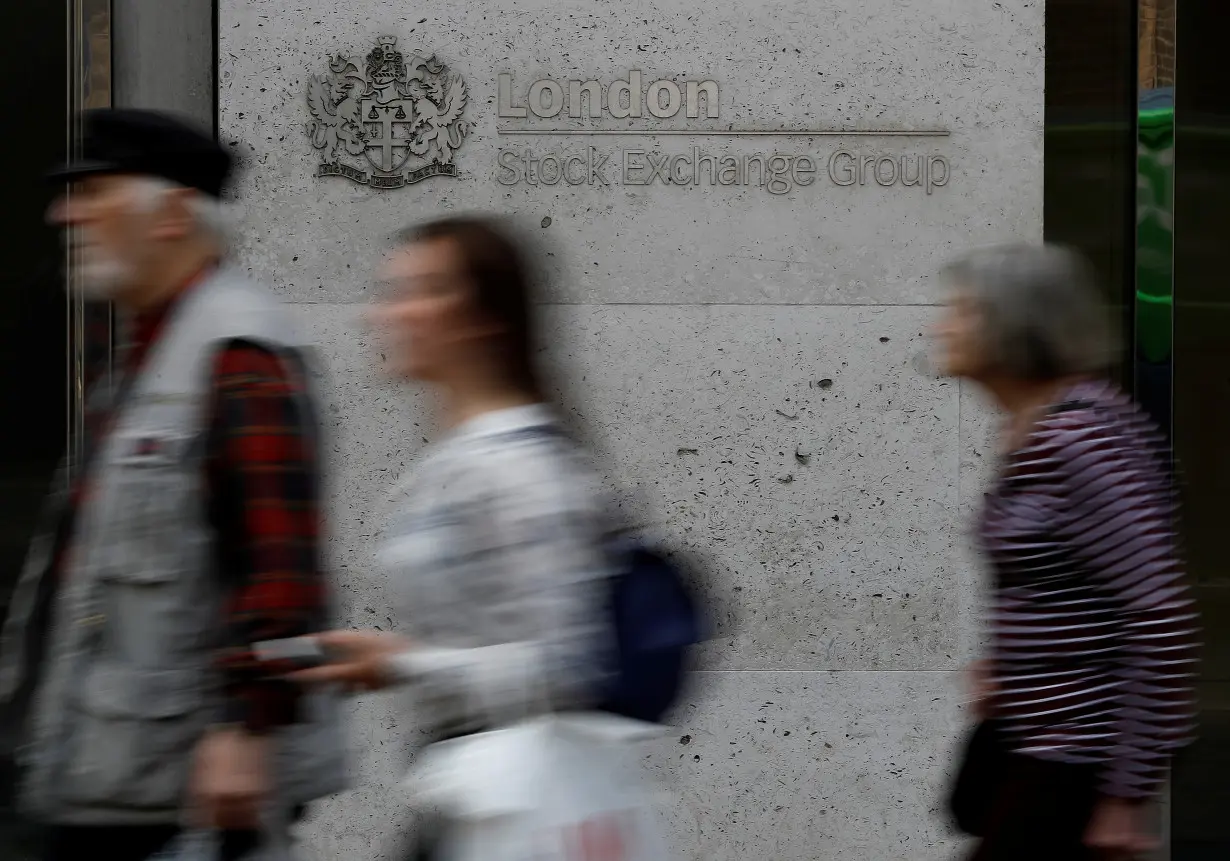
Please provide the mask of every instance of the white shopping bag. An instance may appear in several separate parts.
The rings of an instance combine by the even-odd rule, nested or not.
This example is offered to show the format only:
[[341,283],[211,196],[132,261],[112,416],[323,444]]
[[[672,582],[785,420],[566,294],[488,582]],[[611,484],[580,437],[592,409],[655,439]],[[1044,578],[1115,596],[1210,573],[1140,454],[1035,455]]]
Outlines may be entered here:
[[640,771],[637,741],[660,732],[658,727],[599,713],[568,713],[529,718],[504,728],[435,744],[425,751],[405,783],[415,804],[438,808],[448,819],[441,848],[442,861],[667,861],[669,855],[660,828],[657,807],[658,793],[651,791]]

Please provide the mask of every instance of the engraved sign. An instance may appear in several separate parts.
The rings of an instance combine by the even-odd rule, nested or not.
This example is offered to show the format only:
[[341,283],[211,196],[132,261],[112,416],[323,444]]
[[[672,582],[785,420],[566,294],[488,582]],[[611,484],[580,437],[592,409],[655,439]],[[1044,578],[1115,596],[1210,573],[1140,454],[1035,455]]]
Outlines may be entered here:
[[576,119],[584,117],[597,118],[608,116],[615,119],[641,118],[646,110],[651,117],[662,119],[675,117],[683,107],[686,117],[716,119],[719,115],[719,87],[715,80],[685,81],[683,87],[671,80],[665,79],[650,83],[646,92],[641,71],[635,69],[607,86],[598,80],[572,79],[562,82],[551,79],[542,79],[532,83],[522,99],[515,94],[512,73],[500,73],[498,77],[498,114],[500,118],[525,118],[530,114],[542,118],[565,116]]
[[693,146],[689,152],[671,154],[640,148],[611,152],[590,145],[585,152],[556,149],[544,153],[530,148],[502,148],[497,152],[494,179],[502,185],[556,186],[657,186],[758,187],[773,195],[789,194],[797,188],[811,186],[820,176],[834,187],[870,186],[924,189],[927,196],[948,185],[952,170],[947,157],[935,153],[903,155],[867,154],[841,148],[825,155],[811,152],[717,154]]
[[[868,152],[852,143],[872,139],[901,141],[947,139],[949,129],[933,127],[743,127],[715,123],[730,92],[711,77],[652,80],[638,68],[602,77],[543,78],[520,82],[510,71],[497,74],[497,135],[524,139],[560,138],[560,143],[546,150],[531,146],[503,146],[496,151],[493,179],[503,186],[690,186],[758,188],[778,197],[818,183],[835,190],[856,187],[919,189],[928,197],[947,187],[955,172],[947,156],[934,150],[904,152],[898,145]],[[786,151],[716,151],[700,145],[703,140],[715,138],[794,142]],[[609,148],[597,142],[622,138],[642,141],[639,146]],[[663,151],[671,141],[692,139],[687,150]],[[825,140],[839,141],[836,149],[819,150],[816,145]]]
[[340,53],[329,61],[329,74],[311,77],[306,95],[312,119],[307,130],[313,147],[320,152],[321,162],[316,169],[316,177],[343,177],[378,190],[396,189],[435,176],[458,177],[455,156],[471,127],[462,117],[468,95],[463,79],[432,55],[415,51],[407,57],[396,46],[396,37],[381,36],[361,64]]

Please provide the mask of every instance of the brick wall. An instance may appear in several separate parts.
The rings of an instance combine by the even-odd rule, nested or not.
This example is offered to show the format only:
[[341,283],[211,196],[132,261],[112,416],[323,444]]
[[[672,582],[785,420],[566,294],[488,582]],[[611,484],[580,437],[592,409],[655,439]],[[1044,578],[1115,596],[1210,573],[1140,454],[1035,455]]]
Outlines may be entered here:
[[1175,14],[1176,0],[1140,0],[1139,13],[1139,82],[1142,89],[1173,86],[1175,78]]

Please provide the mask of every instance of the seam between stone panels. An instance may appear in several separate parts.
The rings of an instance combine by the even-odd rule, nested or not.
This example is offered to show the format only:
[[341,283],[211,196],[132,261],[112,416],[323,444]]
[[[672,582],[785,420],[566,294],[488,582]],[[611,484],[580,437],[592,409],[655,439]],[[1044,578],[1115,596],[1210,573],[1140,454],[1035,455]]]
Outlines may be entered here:
[[736,308],[787,307],[840,308],[931,308],[942,307],[936,303],[826,303],[804,302],[651,302],[628,301],[626,302],[543,302],[540,306],[576,306],[593,307],[616,306],[649,307],[713,307]]
[[883,675],[887,674],[934,675],[950,675],[961,672],[960,666],[944,670],[909,670],[903,669],[885,670],[863,669],[710,669],[693,671],[698,675],[719,674],[781,674],[785,673],[804,674],[825,674],[848,673]]
[[[617,302],[561,302],[553,301],[538,303],[539,307],[703,307],[736,308],[793,307],[828,308],[937,308],[942,306],[937,303],[829,303],[795,302],[646,302],[637,301]],[[283,304],[294,306],[343,306],[372,304],[372,300],[322,301],[309,301],[286,299]]]

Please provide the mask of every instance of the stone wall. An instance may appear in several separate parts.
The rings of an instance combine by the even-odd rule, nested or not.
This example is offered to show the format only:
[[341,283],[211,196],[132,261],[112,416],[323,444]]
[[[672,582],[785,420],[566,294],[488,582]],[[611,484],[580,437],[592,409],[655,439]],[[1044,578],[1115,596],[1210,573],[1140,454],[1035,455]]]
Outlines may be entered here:
[[[705,556],[718,624],[696,692],[668,739],[647,751],[646,766],[678,795],[668,820],[685,859],[939,860],[956,849],[940,815],[943,782],[960,721],[957,669],[973,654],[976,571],[965,548],[965,521],[980,487],[985,413],[965,390],[928,373],[926,335],[941,297],[932,274],[954,252],[972,244],[1042,235],[1043,3],[915,0],[627,3],[535,0],[415,3],[219,0],[219,130],[243,158],[241,261],[284,297],[320,347],[332,455],[330,556],[347,624],[396,626],[388,589],[372,561],[383,492],[433,438],[421,396],[380,378],[361,316],[374,297],[373,270],[392,231],[409,222],[460,209],[512,213],[549,248],[545,343],[571,420],[584,430],[631,515],[652,522],[671,542]],[[381,149],[317,177],[322,158],[309,139],[309,86],[339,51],[363,60],[382,34],[394,35],[405,59],[430,53],[465,80],[469,129],[452,161],[458,171],[387,191],[356,182],[384,163]],[[394,787],[415,736],[413,716],[394,695],[354,700],[355,789],[321,806],[307,827],[314,858],[379,858],[403,814]],[[539,79],[616,82],[635,69],[653,81],[717,82],[719,115],[651,117],[500,116],[499,75],[512,75],[506,114]],[[950,136],[524,135],[516,131],[947,130]],[[776,194],[742,174],[746,156],[777,153],[804,169]],[[542,180],[557,176],[540,158],[557,152],[578,183],[511,182],[499,159],[521,171],[528,148]],[[661,174],[622,170],[630,150],[665,156],[685,184],[665,184]],[[726,184],[690,167],[694,147],[737,165]],[[942,183],[908,185],[920,161],[949,169]],[[591,180],[592,161],[605,155],[604,180]]]

